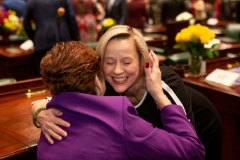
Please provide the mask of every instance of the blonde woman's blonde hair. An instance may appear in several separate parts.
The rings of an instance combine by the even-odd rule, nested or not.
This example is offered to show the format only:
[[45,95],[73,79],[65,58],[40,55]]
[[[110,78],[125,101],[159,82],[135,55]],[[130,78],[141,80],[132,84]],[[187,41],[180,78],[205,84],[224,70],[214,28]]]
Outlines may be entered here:
[[147,45],[141,32],[136,29],[126,25],[115,25],[106,31],[104,35],[102,35],[100,39],[96,48],[97,55],[98,54],[101,58],[101,66],[103,66],[103,62],[105,57],[105,53],[106,47],[109,41],[114,40],[130,39],[134,42],[136,50],[139,56],[140,64],[141,68],[140,69],[142,74],[143,72],[143,67],[146,61],[147,63],[148,59],[148,53],[149,53]]

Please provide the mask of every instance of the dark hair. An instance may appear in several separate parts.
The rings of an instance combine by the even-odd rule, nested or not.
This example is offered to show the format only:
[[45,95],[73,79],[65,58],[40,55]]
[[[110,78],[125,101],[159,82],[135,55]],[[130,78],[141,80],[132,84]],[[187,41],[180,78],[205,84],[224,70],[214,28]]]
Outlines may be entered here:
[[100,58],[93,49],[89,47],[78,41],[71,41],[69,42],[64,42],[56,44],[43,58],[40,65],[42,77],[46,87],[51,93],[57,94],[63,92],[79,92],[97,95],[94,89],[95,77],[96,75],[103,79],[100,70]]

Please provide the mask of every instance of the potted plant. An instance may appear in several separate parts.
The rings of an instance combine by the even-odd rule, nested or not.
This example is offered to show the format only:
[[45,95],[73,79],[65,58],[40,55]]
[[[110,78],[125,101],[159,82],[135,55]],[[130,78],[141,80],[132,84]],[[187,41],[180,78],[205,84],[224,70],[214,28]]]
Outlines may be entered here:
[[181,49],[181,50],[189,52],[191,56],[189,60],[190,73],[193,75],[198,75],[200,72],[201,66],[201,62],[202,60],[211,59],[219,55],[219,53],[217,49],[218,45],[219,44],[214,44],[209,48],[210,47],[205,47],[208,43],[216,37],[216,35],[206,26],[205,26],[198,24],[194,24],[196,25],[191,25],[186,28],[182,29],[176,36],[175,39],[177,43],[174,46],[175,49]]

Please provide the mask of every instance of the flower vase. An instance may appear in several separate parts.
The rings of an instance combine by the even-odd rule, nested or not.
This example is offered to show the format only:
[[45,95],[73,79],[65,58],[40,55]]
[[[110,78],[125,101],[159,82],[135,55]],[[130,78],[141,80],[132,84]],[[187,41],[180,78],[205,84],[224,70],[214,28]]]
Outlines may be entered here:
[[192,54],[190,57],[189,62],[190,74],[194,76],[195,76],[199,75],[201,70],[202,58],[199,56],[195,54]]

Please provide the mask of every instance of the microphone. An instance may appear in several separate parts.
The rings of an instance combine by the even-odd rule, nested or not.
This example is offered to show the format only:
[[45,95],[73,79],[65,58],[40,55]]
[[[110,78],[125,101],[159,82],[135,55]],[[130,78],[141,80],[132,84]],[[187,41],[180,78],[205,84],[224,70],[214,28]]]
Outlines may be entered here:
[[62,38],[61,39],[61,34],[60,30],[61,22],[60,24],[61,20],[60,22],[62,16],[65,14],[65,9],[63,7],[59,7],[57,11],[57,16],[56,23],[58,27],[58,31],[59,41],[60,42]]

